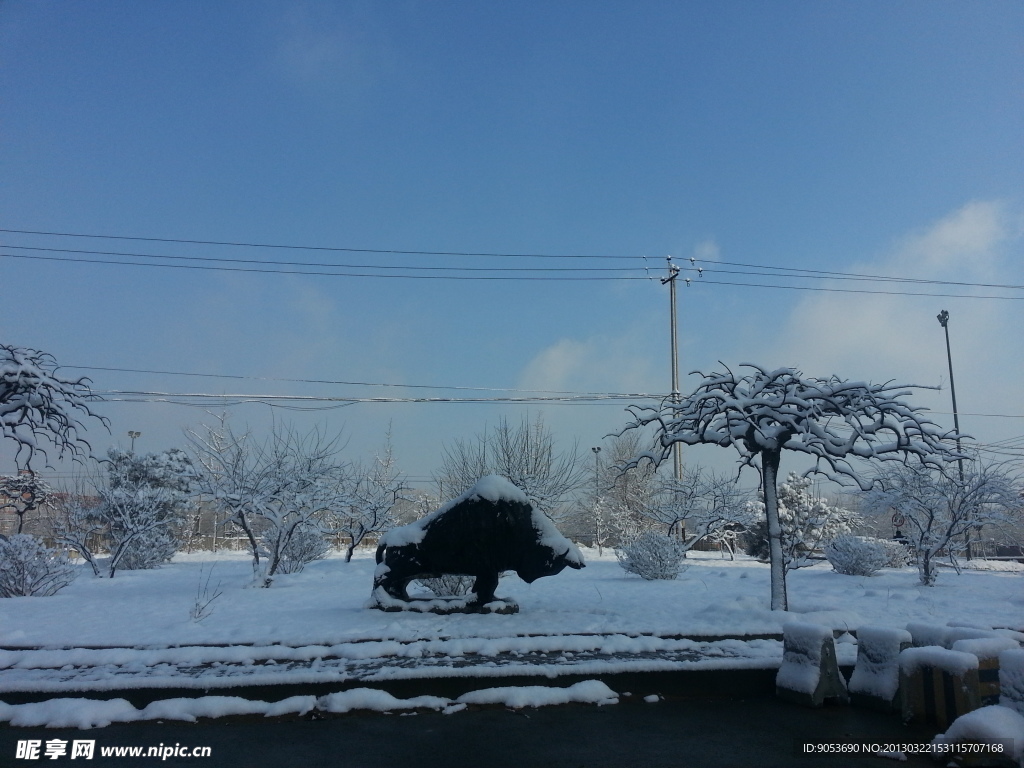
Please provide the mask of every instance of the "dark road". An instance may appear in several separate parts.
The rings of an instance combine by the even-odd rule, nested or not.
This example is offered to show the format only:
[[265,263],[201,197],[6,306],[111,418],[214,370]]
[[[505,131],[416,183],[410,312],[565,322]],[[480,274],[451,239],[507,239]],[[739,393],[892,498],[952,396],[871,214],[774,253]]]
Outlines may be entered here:
[[[208,766],[212,768],[284,768],[288,766],[363,768],[497,768],[548,767],[594,768],[636,766],[651,768],[687,766],[712,767],[836,766],[893,767],[893,759],[857,755],[799,756],[796,742],[929,742],[934,730],[900,725],[899,717],[846,707],[809,710],[768,697],[728,698],[672,697],[650,704],[636,696],[611,706],[575,705],[522,710],[492,709],[468,710],[449,715],[431,712],[412,715],[357,713],[320,720],[240,718],[195,724],[169,722],[124,724],[91,730],[0,727],[0,765],[178,766]],[[210,747],[210,757],[102,757],[103,747],[167,747]],[[70,758],[72,740],[95,740],[94,759]],[[41,741],[39,759],[17,759],[18,741]],[[44,756],[47,741],[68,740],[67,754],[52,760]],[[911,755],[904,766],[932,766],[930,759]]]

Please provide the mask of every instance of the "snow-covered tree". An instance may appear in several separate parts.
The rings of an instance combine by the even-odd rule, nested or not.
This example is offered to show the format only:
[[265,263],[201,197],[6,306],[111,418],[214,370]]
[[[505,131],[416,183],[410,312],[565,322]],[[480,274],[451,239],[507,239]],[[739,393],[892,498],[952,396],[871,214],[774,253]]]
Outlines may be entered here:
[[962,481],[958,472],[942,471],[935,468],[900,464],[882,467],[875,475],[875,487],[866,493],[862,501],[862,507],[866,514],[885,514],[898,513],[904,519],[901,528],[916,556],[921,586],[933,586],[936,580],[935,557],[944,550],[953,555],[967,531],[979,530],[984,526],[1004,526],[1019,522],[1024,512],[1020,478],[1005,464],[986,465],[978,461],[965,462]]
[[140,484],[97,488],[101,504],[93,510],[109,548],[109,558],[106,563],[107,575],[112,578],[119,569],[134,570],[154,568],[170,560],[179,547],[175,531],[178,520],[165,513],[174,506],[175,494],[171,489]]
[[[852,532],[859,522],[859,515],[840,505],[833,504],[811,492],[812,480],[791,472],[778,490],[778,511],[782,534],[782,548],[785,571],[793,570],[813,564],[810,555],[829,541]],[[755,523],[749,527],[750,543],[749,554],[768,559],[768,544],[765,508],[762,497],[761,501],[750,502],[750,509]]]
[[162,452],[139,455],[116,448],[110,448],[106,464],[108,476],[106,487],[97,488],[101,502],[97,512],[106,521],[111,557],[109,572],[112,577],[116,569],[132,570],[153,568],[170,561],[180,546],[191,505],[191,486],[195,473],[188,455],[180,449],[170,449]]
[[89,456],[91,448],[83,435],[86,429],[81,419],[85,417],[94,418],[106,428],[108,421],[93,411],[89,403],[101,399],[91,391],[91,380],[85,377],[67,378],[57,375],[58,364],[52,355],[33,349],[0,344],[0,435],[13,440],[16,445],[15,459],[19,467],[29,468],[37,453],[49,464],[48,445],[55,449],[58,458],[69,455],[76,460]]
[[47,502],[52,494],[52,489],[43,479],[38,477],[30,469],[23,469],[16,475],[0,476],[0,511],[10,511],[17,515],[18,521],[17,533],[23,533],[27,513],[36,509]]
[[90,566],[95,576],[101,576],[104,564],[99,557],[98,549],[106,540],[107,523],[97,512],[100,500],[93,489],[86,490],[86,482],[78,477],[74,484],[74,490],[53,494],[49,506],[51,513],[50,523],[55,540],[65,547],[78,553]]
[[0,598],[28,596],[51,596],[74,580],[76,571],[64,553],[47,547],[41,540],[33,536],[22,534],[16,534],[8,538],[0,536]]
[[395,526],[395,514],[400,502],[404,500],[406,484],[396,465],[389,436],[383,451],[376,454],[368,466],[357,465],[352,469],[343,500],[343,507],[336,512],[336,524],[339,531],[349,538],[346,554],[346,562],[350,562],[355,549],[368,537],[383,532]]
[[325,520],[331,511],[341,508],[347,499],[345,468],[336,461],[341,437],[327,438],[315,429],[304,435],[288,427],[276,426],[265,443],[257,443],[250,434],[236,435],[224,418],[218,426],[207,426],[203,432],[190,432],[190,443],[199,467],[196,489],[211,500],[247,537],[252,551],[254,576],[263,586],[270,586],[275,575],[283,570],[295,572],[307,564],[306,556],[321,557],[326,549],[315,546],[312,536],[327,537]]
[[[78,480],[74,491],[51,495],[51,528],[56,540],[79,553],[90,565],[94,574],[112,577],[119,571],[154,568],[169,561],[181,546],[182,536],[192,505],[190,488],[195,473],[188,457],[182,450],[174,449],[142,456],[113,447],[108,451],[106,480],[95,476],[87,481],[92,487],[85,489],[86,481]],[[100,555],[104,551],[108,554],[104,560]]]
[[769,536],[771,573],[771,605],[774,610],[786,610],[788,604],[777,488],[779,467],[783,451],[793,451],[813,457],[817,463],[813,469],[838,482],[856,481],[866,488],[852,459],[907,462],[910,458],[934,467],[959,456],[944,442],[956,436],[920,415],[922,409],[910,406],[904,399],[913,387],[845,381],[833,376],[827,379],[807,378],[793,368],[770,370],[751,364],[741,365],[751,372],[743,377],[728,369],[706,375],[695,391],[678,402],[666,400],[660,408],[630,407],[635,420],[626,429],[655,426],[655,448],[635,458],[632,465],[648,460],[658,465],[670,456],[675,442],[687,445],[710,444],[733,448],[739,453],[741,465],[759,468]]
[[685,552],[691,550],[697,543],[747,523],[750,516],[748,509],[749,493],[739,486],[735,477],[722,475],[697,467],[691,467],[682,479],[661,478],[655,490],[640,507],[639,514],[666,529],[666,534],[677,536]]
[[552,515],[562,502],[586,480],[587,471],[576,445],[569,451],[559,451],[556,447],[554,437],[539,415],[533,420],[525,419],[516,427],[503,418],[494,429],[477,436],[471,441],[458,440],[443,448],[441,469],[436,478],[447,497],[452,498],[472,487],[480,477],[493,474],[505,477],[526,494],[531,504],[546,514]]
[[264,462],[257,461],[256,454],[259,448],[250,432],[237,435],[226,417],[221,416],[217,425],[205,425],[199,430],[189,430],[188,439],[194,462],[198,469],[195,484],[196,491],[209,499],[213,507],[246,536],[252,554],[254,573],[261,569],[261,553],[253,523],[258,516],[258,501],[266,495],[271,467]]

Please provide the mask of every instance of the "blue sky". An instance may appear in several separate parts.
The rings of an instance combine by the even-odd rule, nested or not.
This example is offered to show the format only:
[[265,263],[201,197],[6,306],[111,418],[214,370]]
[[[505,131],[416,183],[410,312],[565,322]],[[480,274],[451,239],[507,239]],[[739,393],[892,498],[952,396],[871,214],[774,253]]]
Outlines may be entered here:
[[[84,369],[99,390],[347,396],[493,396],[511,393],[312,384],[257,379],[297,379],[585,392],[666,392],[669,384],[666,254],[708,270],[679,294],[682,372],[747,361],[860,379],[949,384],[938,310],[948,309],[962,427],[985,443],[1024,434],[1021,397],[1021,289],[767,278],[742,265],[1023,286],[1024,7],[1015,2],[544,3],[398,2],[81,2],[0,3],[0,229],[383,250],[627,257],[620,259],[538,259],[280,250],[0,233],[1,339],[48,351],[66,365],[240,376],[226,380]],[[353,460],[380,445],[390,422],[398,461],[415,478],[431,474],[443,443],[471,435],[500,418],[542,413],[563,444],[589,448],[626,421],[623,405],[402,404],[357,404],[308,414],[247,404],[230,409],[236,424],[264,431],[272,418],[346,431]],[[572,270],[531,276],[652,275],[648,280],[414,280],[125,266],[22,258],[26,256],[155,261],[27,249],[46,248],[389,267],[545,267]],[[99,452],[140,430],[139,451],[181,445],[183,429],[210,419],[202,407],[113,401],[102,406],[113,432],[89,431]],[[1011,297],[1007,299],[892,296],[767,288],[766,284]],[[920,395],[919,403],[948,412],[948,390]],[[0,446],[0,471],[13,469],[9,446]],[[278,264],[254,269],[331,271]],[[583,272],[612,266],[633,272]]]

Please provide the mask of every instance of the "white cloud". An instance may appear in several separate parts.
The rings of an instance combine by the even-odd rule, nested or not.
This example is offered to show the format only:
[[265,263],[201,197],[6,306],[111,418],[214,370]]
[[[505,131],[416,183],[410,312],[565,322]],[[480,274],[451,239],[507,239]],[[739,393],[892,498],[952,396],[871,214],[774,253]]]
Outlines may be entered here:
[[[1019,353],[1020,326],[1024,319],[1024,307],[1020,301],[839,293],[813,293],[795,305],[768,354],[758,358],[798,367],[809,375],[838,375],[848,378],[943,386],[945,391],[914,398],[937,411],[949,411],[949,381],[944,334],[936,316],[942,308],[950,311],[949,326],[959,409],[963,413],[979,412],[1021,414],[1020,383],[1024,370]],[[841,268],[845,272],[950,281],[1024,283],[1019,256],[1021,237],[1010,212],[999,202],[972,202],[920,231],[907,235],[874,261]],[[914,293],[991,295],[1009,293],[995,289],[948,285],[892,283],[881,290]],[[1023,424],[965,417],[961,422],[965,431],[980,435],[1019,431]],[[836,280],[827,287],[880,289],[878,285]]]
[[584,340],[562,339],[542,350],[527,363],[519,378],[519,387],[524,389],[558,391],[607,392],[638,392],[650,387],[653,379],[650,369],[650,359],[636,349],[634,340],[628,337],[613,338],[595,337]]

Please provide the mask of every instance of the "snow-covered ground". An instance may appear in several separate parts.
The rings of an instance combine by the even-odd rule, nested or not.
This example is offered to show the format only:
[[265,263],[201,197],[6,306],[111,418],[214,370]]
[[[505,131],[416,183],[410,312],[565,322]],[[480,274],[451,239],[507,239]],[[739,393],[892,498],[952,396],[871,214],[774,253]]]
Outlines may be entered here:
[[[362,552],[349,564],[338,555],[309,565],[301,574],[280,576],[269,590],[253,586],[249,558],[238,552],[180,554],[171,564],[152,571],[119,571],[114,579],[95,579],[85,572],[68,588],[48,598],[11,598],[0,601],[0,694],[31,691],[53,694],[138,688],[229,688],[240,685],[337,682],[346,688],[401,678],[535,676],[541,681],[563,674],[593,676],[615,672],[691,668],[769,668],[781,664],[780,641],[749,636],[780,634],[784,622],[794,619],[852,631],[863,625],[902,627],[911,622],[945,625],[950,622],[1024,630],[1024,569],[966,570],[960,575],[944,568],[936,587],[920,587],[915,569],[885,570],[869,578],[834,574],[826,562],[788,574],[790,612],[769,610],[769,567],[742,556],[733,562],[711,553],[691,553],[690,566],[676,581],[649,582],[623,572],[612,554],[585,550],[588,566],[526,584],[513,575],[503,578],[497,595],[517,601],[521,611],[511,615],[392,613],[367,608],[374,567],[372,552]],[[82,702],[44,707],[44,715],[29,717],[30,710],[0,706],[1,720],[49,718],[63,706],[72,707],[75,722],[102,722],[107,710]],[[840,663],[853,663],[856,645],[841,638],[837,646]],[[114,720],[144,717],[125,702]],[[217,593],[200,622],[193,618],[196,608]],[[211,704],[197,698],[185,712]],[[294,703],[297,711],[313,705],[311,700]],[[444,701],[438,707],[450,708],[461,702]],[[228,702],[226,712],[244,704]]]
[[[114,579],[96,579],[83,571],[77,580],[55,596],[43,598],[10,598],[0,601],[0,647],[158,647],[203,644],[311,645],[373,640],[494,639],[534,635],[611,634],[673,636],[728,636],[778,633],[789,617],[853,630],[862,624],[902,626],[909,622],[945,624],[950,620],[1024,629],[1024,570],[942,572],[936,587],[918,587],[916,571],[886,569],[871,577],[840,576],[824,563],[788,574],[790,612],[772,612],[769,607],[769,567],[742,556],[733,562],[714,553],[690,553],[690,567],[675,581],[646,581],[623,572],[612,554],[586,550],[587,567],[526,584],[513,575],[503,577],[497,595],[517,600],[521,611],[512,615],[388,613],[367,609],[374,566],[372,552],[361,552],[348,564],[339,555],[311,564],[300,574],[278,576],[271,589],[252,588],[249,559],[241,552],[179,554],[171,564],[151,571],[119,571]],[[210,616],[197,623],[190,616],[203,589],[223,593],[209,605]]]

